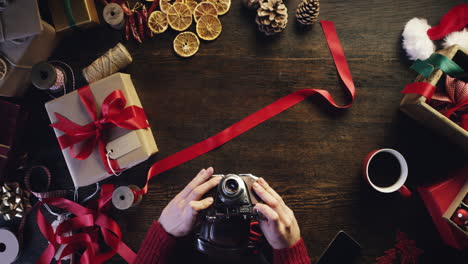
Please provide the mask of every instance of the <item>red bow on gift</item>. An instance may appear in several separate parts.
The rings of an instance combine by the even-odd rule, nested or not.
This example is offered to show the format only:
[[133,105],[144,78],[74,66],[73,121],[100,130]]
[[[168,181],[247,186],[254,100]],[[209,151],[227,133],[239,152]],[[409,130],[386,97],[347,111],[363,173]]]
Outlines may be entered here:
[[[60,264],[63,257],[78,252],[83,252],[80,259],[80,263],[91,264],[97,264],[102,263],[109,259],[116,253],[120,255],[129,263],[133,263],[136,257],[136,253],[121,241],[122,235],[118,224],[106,214],[113,191],[113,185],[102,185],[100,198],[92,202],[86,207],[61,197],[56,197],[44,199],[41,203],[47,204],[64,210],[72,213],[76,216],[61,223],[57,228],[55,234],[50,224],[45,218],[39,208],[37,211],[37,220],[40,231],[50,243],[37,262],[37,264],[49,264],[54,257],[60,244],[66,245],[58,261]],[[98,239],[100,235],[111,250],[101,252]],[[71,231],[79,231],[75,235],[67,236],[63,235]]]
[[[98,145],[100,154],[107,172],[112,172],[107,162],[106,151],[107,140],[104,131],[109,128],[116,126],[130,130],[143,129],[149,127],[146,115],[142,107],[134,106],[125,107],[126,103],[126,99],[120,90],[114,91],[106,97],[101,106],[101,116],[99,119],[94,97],[89,86],[85,86],[78,90],[79,97],[93,121],[86,125],[81,125],[77,124],[58,113],[55,114],[58,121],[50,126],[66,133],[58,138],[60,146],[63,149],[70,147],[70,152],[73,157],[80,160],[88,158],[93,151],[96,145]],[[76,154],[74,148],[77,143],[83,143],[80,151]],[[110,160],[112,168],[118,169],[118,163],[114,160]]]

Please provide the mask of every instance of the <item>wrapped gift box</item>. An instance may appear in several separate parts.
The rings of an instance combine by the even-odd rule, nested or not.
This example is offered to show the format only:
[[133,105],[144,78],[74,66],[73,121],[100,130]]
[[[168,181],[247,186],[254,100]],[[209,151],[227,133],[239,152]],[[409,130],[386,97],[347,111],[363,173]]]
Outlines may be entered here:
[[[150,156],[158,151],[151,129],[149,128],[134,130],[129,130],[114,126],[105,131],[107,138],[107,146],[111,145],[116,146],[116,153],[120,152],[119,156],[115,158],[120,168],[129,168],[148,159]],[[99,150],[98,146],[95,146],[90,156],[83,160],[76,159],[71,154],[69,148],[62,149],[63,154],[75,186],[80,187],[89,185],[105,179],[111,175],[106,169]],[[117,73],[89,85],[97,106],[97,113],[101,113],[101,105],[107,97],[115,91],[120,90],[123,94],[127,101],[126,107],[131,106],[135,106],[142,107],[130,77],[128,74]],[[79,125],[83,126],[92,123],[92,119],[87,111],[80,98],[77,90],[66,95],[49,102],[45,106],[52,124],[59,122],[55,112]],[[57,137],[63,136],[63,132],[54,128]]]
[[21,141],[21,136],[24,126],[26,118],[26,114],[19,105],[0,100],[0,120],[1,124],[0,135],[0,179],[7,177],[8,172],[14,169],[17,164],[20,152],[20,148],[19,144]]
[[[442,134],[468,151],[468,132],[459,125],[446,117],[427,103],[425,97],[417,94],[405,94],[401,102],[400,109],[414,119],[435,130]],[[468,51],[457,45],[441,50],[437,52],[451,59],[462,67],[466,71],[468,71]],[[437,69],[427,78],[419,74],[414,82],[427,82],[435,86],[438,86],[444,73],[439,69]]]
[[425,204],[440,235],[445,244],[460,250],[468,247],[468,238],[455,227],[445,220],[443,216],[454,200],[468,178],[468,167],[457,171],[451,175],[446,180],[432,185],[418,188],[418,191]]
[[13,1],[8,1],[8,4],[4,10],[0,12],[0,42],[14,41],[20,39],[33,36],[38,34],[42,31],[41,20],[37,3],[37,0],[17,0]]
[[465,183],[461,190],[460,190],[455,198],[442,217],[458,230],[468,236],[468,230],[464,229],[459,225],[453,221],[452,222],[452,217],[455,213],[458,208],[463,208],[464,210],[468,210],[468,205],[463,202],[465,197],[467,197],[468,193],[468,169]]
[[94,0],[49,0],[49,7],[53,22],[55,28],[57,32],[63,32],[68,30],[74,27],[85,28],[90,27],[94,25],[99,24],[99,20],[96,9],[95,5]]
[[[0,58],[4,59],[7,66],[7,72],[3,79],[0,80],[0,96],[5,96],[9,97],[16,96],[22,96],[30,85],[30,79],[31,69],[33,65],[47,59],[51,54],[56,45],[56,36],[54,28],[42,20],[42,30],[40,34],[24,39],[21,43],[11,42],[6,42],[0,43],[0,51],[2,54]],[[13,65],[14,63],[17,67]]]

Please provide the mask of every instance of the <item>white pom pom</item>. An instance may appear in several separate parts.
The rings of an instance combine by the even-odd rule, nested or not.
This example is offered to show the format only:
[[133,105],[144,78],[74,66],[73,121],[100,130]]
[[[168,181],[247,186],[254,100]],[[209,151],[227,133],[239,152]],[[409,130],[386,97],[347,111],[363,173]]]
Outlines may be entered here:
[[454,32],[446,36],[446,37],[444,40],[443,46],[446,48],[451,46],[457,44],[462,47],[466,49],[468,49],[468,31],[465,27],[463,30],[456,32]]
[[430,39],[427,34],[427,30],[431,27],[428,23],[426,19],[414,18],[406,23],[403,33],[403,47],[406,51],[408,56],[411,60],[419,59],[424,60],[430,57],[431,54],[435,52],[435,47],[434,43]]

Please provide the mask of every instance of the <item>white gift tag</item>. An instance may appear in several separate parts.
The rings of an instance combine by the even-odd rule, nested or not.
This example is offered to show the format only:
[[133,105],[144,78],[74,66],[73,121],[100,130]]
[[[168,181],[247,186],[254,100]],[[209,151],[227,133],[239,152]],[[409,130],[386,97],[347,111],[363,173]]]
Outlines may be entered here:
[[141,144],[138,138],[136,131],[132,131],[114,140],[109,142],[106,146],[106,150],[109,154],[109,158],[113,159],[117,159],[127,154],[132,151],[137,149],[141,147]]

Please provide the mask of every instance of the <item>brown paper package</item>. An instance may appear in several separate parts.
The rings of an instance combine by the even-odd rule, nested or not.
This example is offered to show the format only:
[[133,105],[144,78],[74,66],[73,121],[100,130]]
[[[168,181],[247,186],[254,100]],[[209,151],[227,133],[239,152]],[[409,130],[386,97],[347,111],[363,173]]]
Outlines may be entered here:
[[[68,148],[62,150],[65,160],[74,183],[75,187],[80,187],[89,185],[105,179],[111,175],[105,169],[98,150],[97,145],[92,153],[86,160],[79,160],[72,157]],[[150,128],[135,130],[128,130],[117,127],[109,129],[109,136],[108,143],[128,133],[136,133],[140,142],[141,146],[117,159],[120,168],[130,168],[146,160],[152,155],[158,151],[152,132]],[[135,105],[141,107],[142,106],[130,77],[128,74],[117,73],[108,77],[91,84],[90,87],[96,101],[98,114],[100,111],[100,106],[106,97],[115,90],[121,90],[127,100],[127,106]],[[59,113],[70,120],[80,125],[84,125],[89,124],[92,120],[81,101],[77,91],[75,91],[49,102],[45,106],[52,124],[56,123],[57,119],[54,113]],[[55,133],[57,137],[64,135],[61,131],[54,129]],[[81,145],[77,145],[78,150]]]

